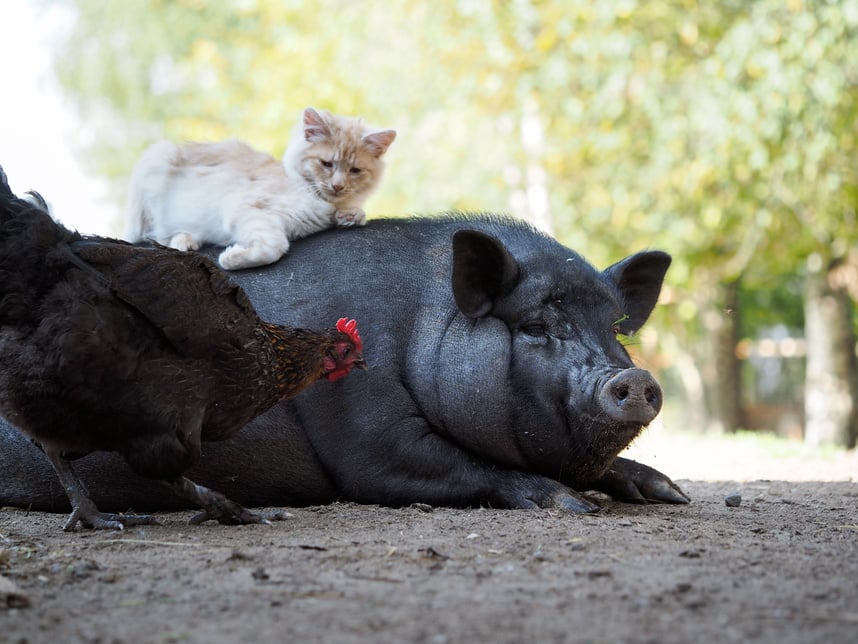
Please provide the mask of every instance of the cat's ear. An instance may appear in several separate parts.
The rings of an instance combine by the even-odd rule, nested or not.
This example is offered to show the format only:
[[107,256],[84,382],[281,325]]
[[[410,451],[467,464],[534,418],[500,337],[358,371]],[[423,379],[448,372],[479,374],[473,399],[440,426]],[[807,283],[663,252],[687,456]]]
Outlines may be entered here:
[[304,132],[305,139],[309,142],[331,137],[331,131],[327,123],[319,113],[313,107],[309,107],[304,110],[303,116]]
[[394,140],[396,136],[396,130],[385,130],[364,135],[363,140],[373,155],[379,157],[383,155]]

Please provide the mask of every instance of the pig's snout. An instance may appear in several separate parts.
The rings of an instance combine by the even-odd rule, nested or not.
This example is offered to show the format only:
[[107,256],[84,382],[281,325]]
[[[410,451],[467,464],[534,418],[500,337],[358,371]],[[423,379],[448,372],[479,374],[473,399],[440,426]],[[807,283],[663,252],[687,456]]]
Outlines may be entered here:
[[599,395],[599,401],[605,413],[614,420],[621,422],[631,422],[646,425],[654,419],[661,409],[663,397],[662,390],[654,378],[646,370],[631,368],[623,371],[613,377],[605,383]]

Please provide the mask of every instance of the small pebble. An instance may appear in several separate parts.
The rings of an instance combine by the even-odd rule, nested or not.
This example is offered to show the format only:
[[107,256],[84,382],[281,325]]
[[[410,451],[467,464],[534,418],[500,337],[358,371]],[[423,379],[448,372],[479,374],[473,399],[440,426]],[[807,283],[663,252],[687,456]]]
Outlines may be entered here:
[[731,507],[736,507],[740,506],[742,499],[742,495],[738,492],[734,492],[725,497],[725,502],[726,506]]
[[12,582],[3,576],[0,576],[0,609],[11,608],[26,608],[31,605],[31,601],[28,595],[27,595]]

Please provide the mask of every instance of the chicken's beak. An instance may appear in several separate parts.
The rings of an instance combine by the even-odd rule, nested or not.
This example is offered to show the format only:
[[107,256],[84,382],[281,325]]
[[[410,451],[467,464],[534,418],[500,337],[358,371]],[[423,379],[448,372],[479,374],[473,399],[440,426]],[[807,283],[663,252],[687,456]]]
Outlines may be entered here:
[[353,363],[353,366],[362,370],[367,371],[368,369],[368,365],[365,359],[361,356],[360,358]]

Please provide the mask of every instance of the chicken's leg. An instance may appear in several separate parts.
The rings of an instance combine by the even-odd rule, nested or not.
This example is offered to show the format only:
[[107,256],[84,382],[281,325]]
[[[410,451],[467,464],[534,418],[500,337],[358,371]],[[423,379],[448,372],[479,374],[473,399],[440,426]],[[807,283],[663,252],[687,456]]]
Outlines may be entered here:
[[252,512],[218,492],[197,484],[185,477],[179,477],[171,481],[165,481],[176,493],[202,507],[203,511],[191,518],[190,524],[199,524],[209,520],[216,520],[223,524],[230,524],[271,523],[268,519],[261,515]]
[[83,485],[73,470],[70,463],[56,450],[45,447],[44,451],[51,462],[66,492],[72,506],[72,512],[64,526],[64,531],[73,531],[79,521],[84,528],[91,529],[115,529],[122,530],[125,526],[146,525],[161,525],[160,521],[154,517],[147,515],[143,515],[104,513],[100,512],[95,504],[90,498]]

